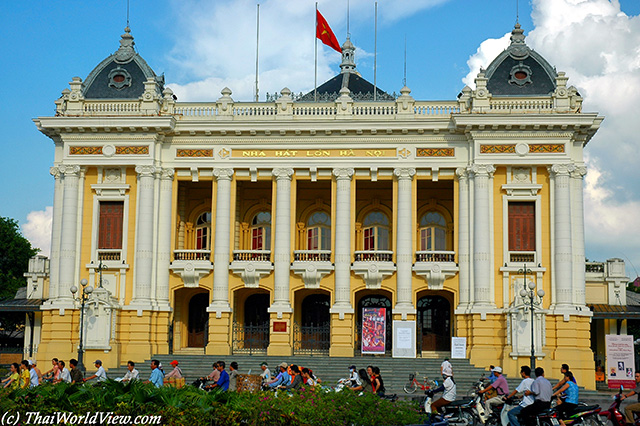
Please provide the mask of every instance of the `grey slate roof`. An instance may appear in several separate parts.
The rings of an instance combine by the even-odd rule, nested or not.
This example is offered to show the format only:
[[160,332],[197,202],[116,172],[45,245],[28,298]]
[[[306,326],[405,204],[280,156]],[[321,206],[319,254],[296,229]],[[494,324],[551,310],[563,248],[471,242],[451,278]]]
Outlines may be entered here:
[[83,94],[86,99],[138,99],[144,92],[144,82],[149,78],[156,80],[159,86],[159,93],[163,90],[164,76],[157,76],[143,58],[135,51],[133,37],[128,26],[121,38],[119,49],[100,63],[88,76],[83,83]]
[[557,71],[543,57],[526,45],[524,32],[518,23],[512,31],[510,46],[494,59],[486,70],[485,75],[488,80],[487,87],[491,95],[506,96],[537,96],[548,95],[556,89],[556,83]]

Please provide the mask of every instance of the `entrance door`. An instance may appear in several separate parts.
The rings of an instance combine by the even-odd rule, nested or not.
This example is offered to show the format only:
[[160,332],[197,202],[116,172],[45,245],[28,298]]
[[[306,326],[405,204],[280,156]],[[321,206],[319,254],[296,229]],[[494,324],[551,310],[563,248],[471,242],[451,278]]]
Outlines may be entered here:
[[267,293],[258,293],[247,297],[244,306],[244,327],[243,340],[245,349],[265,349],[269,343],[269,336],[270,316],[268,310],[270,303],[270,295]]
[[450,304],[448,300],[441,296],[427,296],[418,300],[417,308],[418,322],[417,326],[418,330],[418,337],[421,341],[423,351],[448,351],[451,349],[450,310]]
[[294,325],[294,351],[296,354],[303,353],[328,353],[330,345],[330,296],[323,294],[314,294],[306,297],[302,300],[301,322]]
[[209,297],[208,293],[199,293],[192,297],[189,303],[188,337],[188,347],[205,347],[205,334],[208,321],[208,313],[205,311],[209,304]]

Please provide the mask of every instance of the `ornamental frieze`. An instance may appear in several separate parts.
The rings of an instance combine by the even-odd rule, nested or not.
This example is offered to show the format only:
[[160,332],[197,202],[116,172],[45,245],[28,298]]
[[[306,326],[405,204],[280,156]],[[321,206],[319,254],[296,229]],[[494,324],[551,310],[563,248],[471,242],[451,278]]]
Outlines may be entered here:
[[[518,152],[517,145],[511,144],[482,144],[480,147],[480,154],[493,154],[516,153],[521,155],[524,153]],[[522,144],[526,150],[528,146],[528,153],[565,153],[565,148],[564,144]]]
[[149,146],[116,146],[116,150],[115,155],[149,155]]
[[69,155],[102,155],[102,146],[70,146],[69,151]]
[[417,148],[416,153],[416,157],[455,157],[455,152],[454,148]]
[[176,153],[176,157],[185,158],[185,157],[196,158],[209,157],[213,157],[213,149],[177,149]]
[[108,145],[106,146],[69,146],[69,155],[103,155],[109,156],[113,155],[114,147],[116,155],[149,155],[149,146],[116,146]]

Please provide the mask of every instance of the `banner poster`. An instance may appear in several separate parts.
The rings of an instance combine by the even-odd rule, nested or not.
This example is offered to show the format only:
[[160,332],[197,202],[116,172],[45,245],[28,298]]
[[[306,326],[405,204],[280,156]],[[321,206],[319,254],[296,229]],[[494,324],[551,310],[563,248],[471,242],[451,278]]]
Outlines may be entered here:
[[363,308],[362,337],[362,354],[385,354],[386,320],[386,308]]
[[606,349],[606,355],[607,377],[608,387],[612,389],[622,387],[629,389],[634,389],[636,385],[635,382],[635,364],[633,335],[605,335]]
[[452,341],[451,348],[451,359],[466,359],[466,337],[452,337],[451,340]]

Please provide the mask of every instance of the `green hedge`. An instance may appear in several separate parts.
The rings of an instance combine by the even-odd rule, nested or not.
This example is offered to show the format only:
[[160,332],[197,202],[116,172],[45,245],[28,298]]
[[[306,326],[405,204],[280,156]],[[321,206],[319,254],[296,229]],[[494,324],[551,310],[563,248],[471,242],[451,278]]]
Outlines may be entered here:
[[123,383],[110,380],[101,384],[78,386],[64,384],[39,386],[33,389],[10,391],[6,389],[0,390],[0,412],[20,413],[23,417],[28,412],[39,412],[41,416],[64,412],[80,414],[103,412],[111,412],[119,416],[162,416],[161,425],[269,426],[274,425],[356,425],[360,426],[379,425],[389,426],[421,423],[425,420],[416,403],[401,401],[392,402],[383,400],[372,394],[360,396],[348,390],[338,392],[306,389],[294,393],[279,392],[278,397],[272,392],[249,393],[245,392],[205,392],[190,386],[179,389],[169,387],[159,388],[139,382]]

